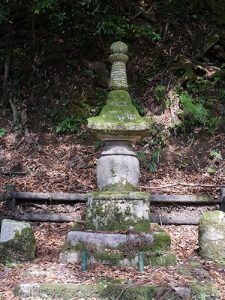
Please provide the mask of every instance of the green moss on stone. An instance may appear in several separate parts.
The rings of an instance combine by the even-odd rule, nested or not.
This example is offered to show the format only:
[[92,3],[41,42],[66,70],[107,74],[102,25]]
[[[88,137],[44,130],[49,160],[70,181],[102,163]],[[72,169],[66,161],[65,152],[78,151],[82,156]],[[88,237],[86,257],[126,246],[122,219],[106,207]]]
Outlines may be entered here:
[[90,196],[98,200],[133,200],[145,200],[150,202],[150,193],[140,192],[135,191],[135,192],[126,191],[120,192],[122,191],[102,191],[98,192],[97,190],[97,192],[93,192]]
[[77,298],[78,297],[87,299],[97,295],[98,293],[99,287],[96,285],[88,285],[60,284],[54,284],[48,283],[50,284],[40,284],[40,285],[36,293],[36,294],[40,295],[46,295],[50,297],[50,299],[57,299],[70,300],[76,297]]
[[154,249],[154,251],[161,250],[169,250],[170,248],[171,242],[171,238],[169,234],[163,231],[161,232],[159,232],[153,233],[154,239],[154,241],[152,245],[152,249]]
[[204,225],[203,226],[217,223],[224,218],[225,214],[224,212],[217,210],[219,211],[212,211],[206,212],[202,215],[200,219],[199,226],[200,226]]
[[154,297],[156,297],[158,287],[154,285],[148,286],[135,286],[125,289],[126,286],[116,285],[115,285],[110,284],[105,287],[105,289],[101,291],[100,296],[104,299],[109,299],[109,295],[110,295],[110,299],[116,299],[120,296],[119,300],[145,300],[154,299]]
[[[110,300],[117,299],[120,294],[120,300],[145,300],[154,299],[157,294],[158,287],[154,285],[146,286],[132,286],[126,289],[127,285],[107,283],[101,283],[88,285],[80,284],[72,284],[68,283],[66,284],[62,284],[42,283],[30,290],[30,295],[32,298],[35,297],[42,299],[60,299],[64,300],[77,299],[89,299],[93,298],[101,300]],[[24,296],[19,287],[17,287],[14,291],[15,294],[22,297]]]
[[205,283],[207,282],[205,282],[201,283],[197,281],[193,281],[190,285],[190,287],[192,291],[192,295],[198,299],[203,299],[203,295],[204,297],[204,299],[218,299],[217,296],[218,296],[218,292],[214,283],[212,282]]
[[104,186],[105,187],[101,190],[104,191],[117,191],[119,192],[124,191],[128,192],[132,191],[136,191],[137,189],[137,187],[133,185],[128,182],[123,182],[125,183],[120,182],[118,183],[112,184]]
[[209,259],[213,261],[221,264],[225,264],[225,224],[223,221],[225,217],[225,213],[221,211],[210,211],[212,212],[207,212],[202,215],[199,222],[199,252],[201,256],[205,259]]
[[[149,226],[148,216],[150,213],[150,202],[145,198],[146,194],[142,195],[142,198],[139,200],[135,193],[127,193],[129,192],[120,194],[116,193],[101,193],[97,197],[93,193],[93,197],[89,200],[87,205],[86,222],[86,228],[93,230],[109,231],[122,230],[127,230],[131,227],[137,232],[148,232]],[[145,212],[143,215],[143,218],[137,217],[136,211],[141,204]],[[134,197],[130,196],[133,194]]]
[[151,222],[147,221],[143,220],[143,221],[138,222],[134,224],[133,223],[133,228],[134,232],[141,233],[149,233],[150,223]]
[[145,255],[145,265],[154,266],[175,266],[177,262],[175,254],[171,252],[157,251],[153,252],[146,252]]
[[36,244],[35,239],[33,232],[31,228],[25,228],[21,230],[21,233],[17,232],[14,239],[9,241],[0,243],[0,262],[4,263],[9,262],[19,262],[30,261],[34,259],[35,257]]
[[115,266],[115,265],[119,265],[120,261],[124,259],[124,254],[120,252],[112,253],[114,252],[99,251],[95,251],[97,252],[93,252],[92,255],[94,258],[94,259],[103,263],[107,263],[107,264]]
[[137,110],[133,105],[131,101],[130,96],[128,92],[124,90],[113,90],[108,94],[107,103],[103,108],[99,116],[97,117],[93,117],[88,119],[88,126],[90,129],[94,129],[112,131],[126,131],[127,129],[128,132],[134,130],[146,130],[151,128],[153,121],[149,118],[145,118],[140,116]]

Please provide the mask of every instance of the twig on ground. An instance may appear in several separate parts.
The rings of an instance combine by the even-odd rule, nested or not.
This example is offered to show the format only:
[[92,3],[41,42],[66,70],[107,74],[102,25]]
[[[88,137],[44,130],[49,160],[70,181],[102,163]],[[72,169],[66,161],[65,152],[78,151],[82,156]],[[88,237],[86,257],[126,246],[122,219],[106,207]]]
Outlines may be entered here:
[[188,183],[177,182],[175,183],[159,186],[148,186],[150,187],[144,186],[139,186],[139,188],[148,189],[161,189],[170,187],[174,187],[180,185],[180,186],[193,187],[202,187],[219,188],[225,188],[225,185],[221,185],[205,184],[199,184],[201,183],[196,184]]

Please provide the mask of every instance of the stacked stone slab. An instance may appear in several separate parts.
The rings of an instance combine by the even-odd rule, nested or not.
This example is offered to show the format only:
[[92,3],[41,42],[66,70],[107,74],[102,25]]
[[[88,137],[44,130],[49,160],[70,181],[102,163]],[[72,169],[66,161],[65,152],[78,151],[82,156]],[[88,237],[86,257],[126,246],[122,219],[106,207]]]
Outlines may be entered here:
[[170,253],[170,236],[159,228],[159,226],[150,226],[150,201],[149,194],[138,192],[139,174],[139,162],[135,151],[132,145],[138,141],[148,133],[152,124],[152,120],[141,116],[133,105],[128,91],[128,87],[126,71],[126,64],[128,60],[128,50],[127,45],[122,42],[114,42],[110,48],[110,61],[112,64],[112,69],[109,86],[111,90],[108,95],[106,104],[103,108],[99,116],[88,119],[88,127],[104,144],[100,157],[97,162],[97,184],[99,192],[95,192],[90,195],[87,203],[85,224],[88,232],[82,232],[76,227],[74,231],[69,232],[68,237],[68,251],[72,251],[88,250],[89,258],[92,263],[101,262],[113,265],[136,265],[139,251],[145,251],[145,265],[167,265],[174,264],[176,260],[175,256]]

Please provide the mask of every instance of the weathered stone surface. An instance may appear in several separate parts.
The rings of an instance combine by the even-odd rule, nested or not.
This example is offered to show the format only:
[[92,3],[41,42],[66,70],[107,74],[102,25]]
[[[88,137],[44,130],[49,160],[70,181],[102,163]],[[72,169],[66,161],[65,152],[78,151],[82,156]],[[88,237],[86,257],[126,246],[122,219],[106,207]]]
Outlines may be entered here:
[[115,249],[122,247],[126,244],[132,243],[133,247],[138,247],[143,244],[146,246],[149,246],[153,244],[154,238],[153,234],[146,234],[140,235],[130,234],[108,233],[84,232],[86,231],[69,231],[67,241],[74,247],[79,247],[85,244],[89,248],[94,248],[100,251],[106,248],[110,248]]
[[[82,250],[87,250],[88,254],[88,260],[90,264],[101,263],[111,266],[130,266],[137,267],[138,259],[138,251],[144,251],[144,260],[146,266],[161,266],[176,265],[176,258],[174,253],[170,252],[170,248],[171,240],[169,234],[165,232],[158,226],[154,226],[147,234],[140,234],[128,233],[130,234],[113,233],[74,231],[68,232],[67,245],[68,251],[71,253],[77,253]],[[65,258],[65,263],[69,262]]]
[[100,157],[97,162],[97,183],[99,190],[127,190],[136,189],[138,185],[139,179],[139,162],[136,156],[135,152],[130,144],[125,142],[107,142],[102,152]]
[[212,260],[216,262],[225,263],[225,213],[221,211],[212,211],[204,213],[200,219],[199,224],[199,240],[200,254],[203,258]]
[[[166,300],[173,299],[188,300],[192,299],[198,300],[196,299],[214,300],[219,299],[216,291],[214,288],[213,293],[209,292],[205,292],[203,283],[203,292],[196,292],[191,286],[190,281],[185,284],[188,286],[173,286],[169,285],[159,286],[151,284],[145,285],[132,285],[130,286],[126,283],[113,283],[103,279],[100,283],[94,284],[73,284],[69,283],[65,284],[53,283],[27,283],[18,285],[15,291],[15,294],[20,296],[21,299],[44,300],[53,299],[68,300],[75,299],[79,300],[90,299],[108,300],[112,299],[129,300],[139,300],[162,299]],[[197,281],[200,286],[202,282]],[[193,280],[195,280],[193,276]]]
[[150,207],[149,194],[141,193],[115,193],[106,192],[104,193],[93,193],[89,198],[87,204],[86,221],[85,221],[87,230],[88,229],[105,230],[127,230],[131,227],[138,232],[144,232],[148,231],[150,223]]
[[21,228],[21,232],[17,231],[16,230],[14,239],[7,240],[6,242],[1,242],[0,245],[0,262],[4,263],[8,262],[15,263],[19,262],[30,261],[34,259],[35,258],[36,244],[35,238],[32,230],[31,227],[27,227],[22,229]]
[[61,251],[59,258],[59,262],[62,263],[75,264],[80,262],[80,253],[75,251],[71,252],[72,251],[63,251],[62,253]]
[[107,103],[103,108],[99,116],[90,118],[88,120],[88,126],[92,131],[95,134],[103,141],[110,141],[114,140],[121,141],[127,141],[134,142],[139,140],[148,133],[153,123],[151,119],[146,117],[147,118],[141,117],[135,107],[133,106],[128,92],[123,90],[116,90],[112,91],[108,94]]
[[126,71],[126,64],[128,60],[128,55],[127,57],[128,49],[128,48],[126,44],[122,42],[116,42],[111,45],[110,50],[111,54],[109,59],[112,64],[112,67],[110,80],[110,84],[109,86],[111,90],[125,89],[126,91],[128,88],[127,78]]
[[88,120],[88,126],[92,131],[95,134],[103,141],[110,141],[114,140],[119,141],[127,141],[134,142],[140,139],[148,133],[153,123],[150,118],[145,118],[140,116],[137,110],[132,103],[130,96],[127,90],[128,88],[126,70],[126,63],[128,60],[127,54],[128,50],[127,45],[121,42],[116,42],[111,45],[110,50],[111,51],[110,60],[112,63],[112,68],[109,88],[110,86],[111,91],[108,95],[107,102],[103,108],[99,116],[90,118]]
[[5,242],[14,239],[16,232],[21,233],[22,229],[26,228],[30,228],[31,227],[29,223],[12,220],[8,219],[4,219],[2,222],[0,240],[0,242]]

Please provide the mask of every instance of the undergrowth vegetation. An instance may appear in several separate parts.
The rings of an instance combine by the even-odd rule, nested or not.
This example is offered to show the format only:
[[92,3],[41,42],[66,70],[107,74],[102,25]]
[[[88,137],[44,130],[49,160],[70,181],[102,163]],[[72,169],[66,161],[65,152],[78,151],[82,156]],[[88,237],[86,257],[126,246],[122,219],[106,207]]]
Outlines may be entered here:
[[[18,129],[18,122],[24,126],[22,115],[26,110],[28,122],[33,118],[45,123],[50,121],[52,131],[58,134],[75,134],[79,136],[83,135],[87,118],[98,115],[106,102],[110,65],[108,61],[108,50],[111,43],[119,39],[127,43],[129,48],[128,78],[132,102],[141,116],[148,115],[166,116],[162,122],[157,122],[142,146],[151,150],[150,158],[144,151],[138,154],[146,169],[156,173],[167,135],[192,135],[196,127],[212,135],[223,127],[225,114],[225,63],[225,34],[223,26],[225,21],[223,1],[208,0],[204,2],[200,1],[145,1],[141,2],[125,1],[82,0],[74,1],[43,0],[19,1],[3,1],[0,5],[0,34],[1,38],[0,61],[0,69],[2,77],[2,87],[0,97],[0,107],[11,112],[10,123]],[[0,138],[6,134],[5,124],[0,124]],[[97,66],[100,60],[103,66],[103,73]]]

